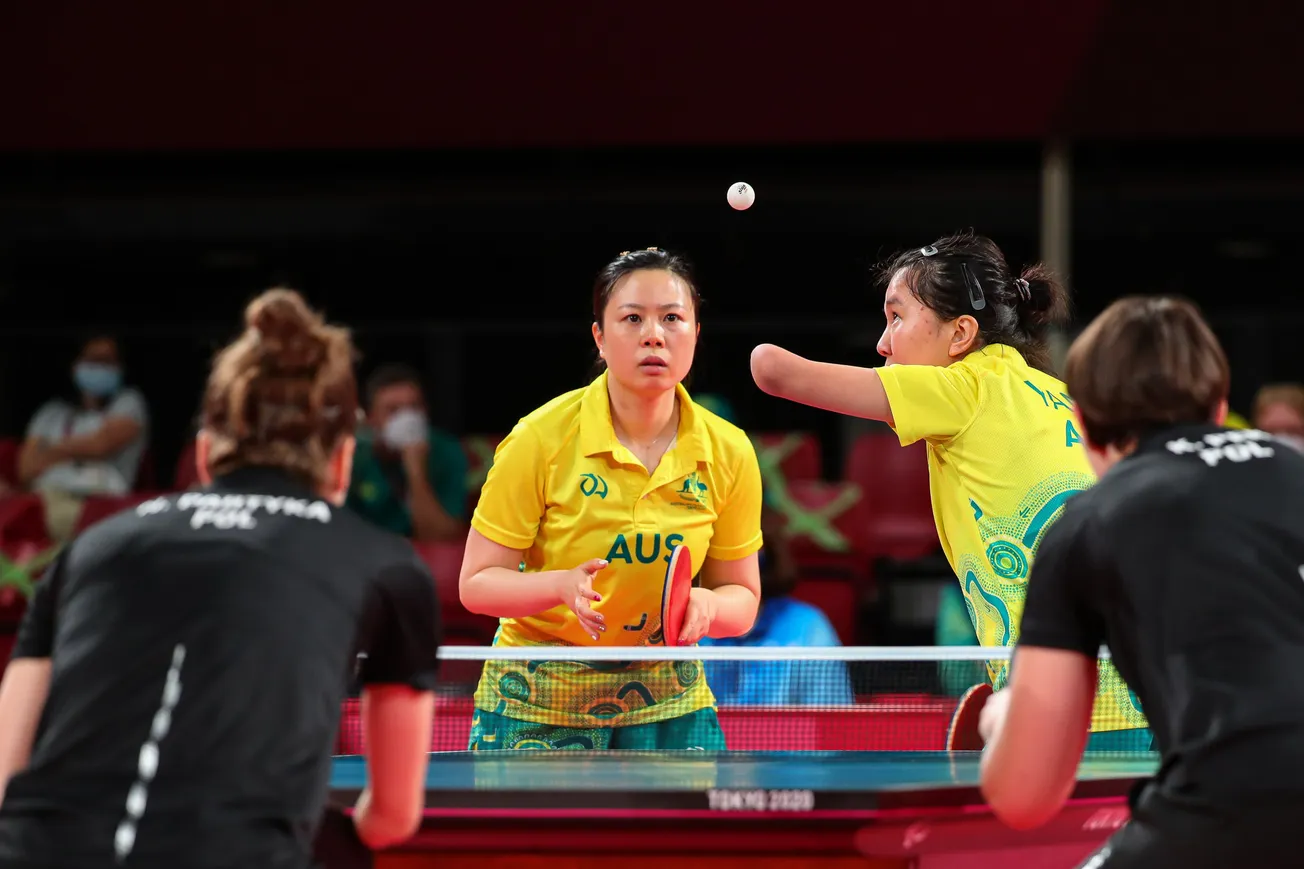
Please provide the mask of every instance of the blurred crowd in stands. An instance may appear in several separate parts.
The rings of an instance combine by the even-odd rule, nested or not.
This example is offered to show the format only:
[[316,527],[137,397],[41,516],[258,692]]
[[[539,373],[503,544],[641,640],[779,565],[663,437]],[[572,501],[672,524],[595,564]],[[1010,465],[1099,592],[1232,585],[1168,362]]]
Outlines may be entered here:
[[[914,643],[975,644],[974,633],[960,589],[940,555],[930,505],[926,459],[922,442],[904,449],[885,427],[855,437],[834,480],[824,478],[823,444],[808,432],[752,431],[766,489],[762,567],[765,601],[751,633],[716,645],[826,646]],[[185,450],[169,476],[152,463],[149,397],[132,387],[115,337],[103,335],[87,341],[71,365],[69,394],[52,397],[33,412],[23,437],[0,441],[0,662],[4,661],[31,585],[64,543],[90,524],[163,492],[196,486],[193,447]],[[395,363],[378,367],[366,381],[348,506],[379,525],[411,539],[436,576],[450,644],[491,643],[497,621],[465,611],[458,600],[457,584],[467,523],[502,433],[458,436],[429,424],[428,395],[416,370]],[[1304,385],[1291,383],[1262,386],[1246,416],[1232,415],[1229,425],[1263,429],[1304,451]],[[837,692],[841,679],[743,679],[724,662],[717,662],[710,681],[723,703],[839,703],[838,697],[790,696],[805,684]],[[696,400],[735,423],[729,401],[723,396],[699,395]],[[968,675],[957,673],[957,687],[967,684]],[[767,696],[744,696],[762,689]]]

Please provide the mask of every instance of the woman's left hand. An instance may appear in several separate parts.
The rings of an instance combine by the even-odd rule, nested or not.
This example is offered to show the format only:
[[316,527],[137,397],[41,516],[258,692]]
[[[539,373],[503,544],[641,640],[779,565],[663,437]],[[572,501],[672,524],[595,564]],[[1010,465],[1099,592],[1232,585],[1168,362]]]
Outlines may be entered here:
[[714,591],[700,587],[695,587],[690,590],[690,595],[678,644],[684,646],[695,644],[707,635],[716,617],[718,609],[718,600]]

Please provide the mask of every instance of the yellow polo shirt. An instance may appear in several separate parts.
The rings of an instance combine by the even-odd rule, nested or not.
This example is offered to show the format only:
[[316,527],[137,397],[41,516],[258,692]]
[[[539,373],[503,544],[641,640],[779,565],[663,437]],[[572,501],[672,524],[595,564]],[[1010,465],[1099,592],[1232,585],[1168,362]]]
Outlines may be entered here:
[[[1013,646],[1017,642],[1031,562],[1046,531],[1059,516],[1068,499],[1096,482],[1073,416],[1073,404],[1062,381],[1029,366],[1015,348],[998,344],[985,347],[948,366],[900,365],[877,368],[891,407],[896,432],[903,447],[923,439],[927,445],[932,506],[941,546],[960,583],[979,643],[988,646]],[[1146,727],[1146,722],[1124,680],[1108,662],[1099,667],[1099,686],[1091,730],[1106,731]],[[995,688],[1003,688],[1008,676],[1008,661],[990,662],[989,674]]]
[[[605,616],[607,628],[596,643],[579,625],[575,615],[564,604],[529,617],[502,619],[495,646],[661,646],[660,610],[665,574],[673,547],[687,546],[696,576],[706,559],[737,560],[761,549],[762,485],[755,450],[743,431],[693,402],[682,385],[677,387],[680,419],[676,441],[651,474],[614,435],[605,372],[587,387],[564,394],[524,417],[498,447],[471,524],[485,538],[522,552],[525,572],[574,568],[595,557],[610,563],[593,581],[603,599],[592,606]],[[522,720],[580,728],[625,726],[667,720],[715,705],[698,662],[581,663],[488,661],[475,694],[477,707]]]

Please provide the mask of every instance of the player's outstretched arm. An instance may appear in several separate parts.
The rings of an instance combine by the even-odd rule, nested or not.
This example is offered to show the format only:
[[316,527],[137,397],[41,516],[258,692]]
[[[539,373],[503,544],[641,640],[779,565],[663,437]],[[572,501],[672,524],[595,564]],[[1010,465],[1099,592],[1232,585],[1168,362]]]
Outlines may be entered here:
[[1078,768],[1088,736],[1097,677],[1097,660],[1065,649],[1019,646],[1013,663],[1009,686],[989,699],[980,727],[987,740],[981,763],[981,790],[996,815],[1010,827],[1023,830],[1039,827],[1055,816],[1074,789]]
[[47,658],[19,658],[10,662],[0,685],[0,721],[5,722],[0,728],[0,804],[2,804],[7,783],[14,774],[24,769],[28,764],[37,728],[48,694],[51,676],[51,660]]
[[751,371],[755,382],[762,391],[780,398],[850,416],[893,423],[892,413],[887,394],[875,369],[812,361],[772,344],[762,344],[753,349],[751,356]]
[[434,693],[396,684],[366,686],[361,697],[362,718],[367,740],[368,783],[356,806],[354,822],[359,837],[369,848],[376,850],[400,843],[411,837],[419,827],[424,806],[424,792],[435,709]]

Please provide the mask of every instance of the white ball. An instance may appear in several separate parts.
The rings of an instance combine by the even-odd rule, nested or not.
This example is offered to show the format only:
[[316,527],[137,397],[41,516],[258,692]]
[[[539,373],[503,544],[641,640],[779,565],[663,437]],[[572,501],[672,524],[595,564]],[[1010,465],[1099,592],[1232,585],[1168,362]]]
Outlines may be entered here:
[[739,182],[732,185],[729,189],[727,197],[730,206],[736,210],[745,210],[751,207],[755,200],[755,191],[750,185],[744,182]]

